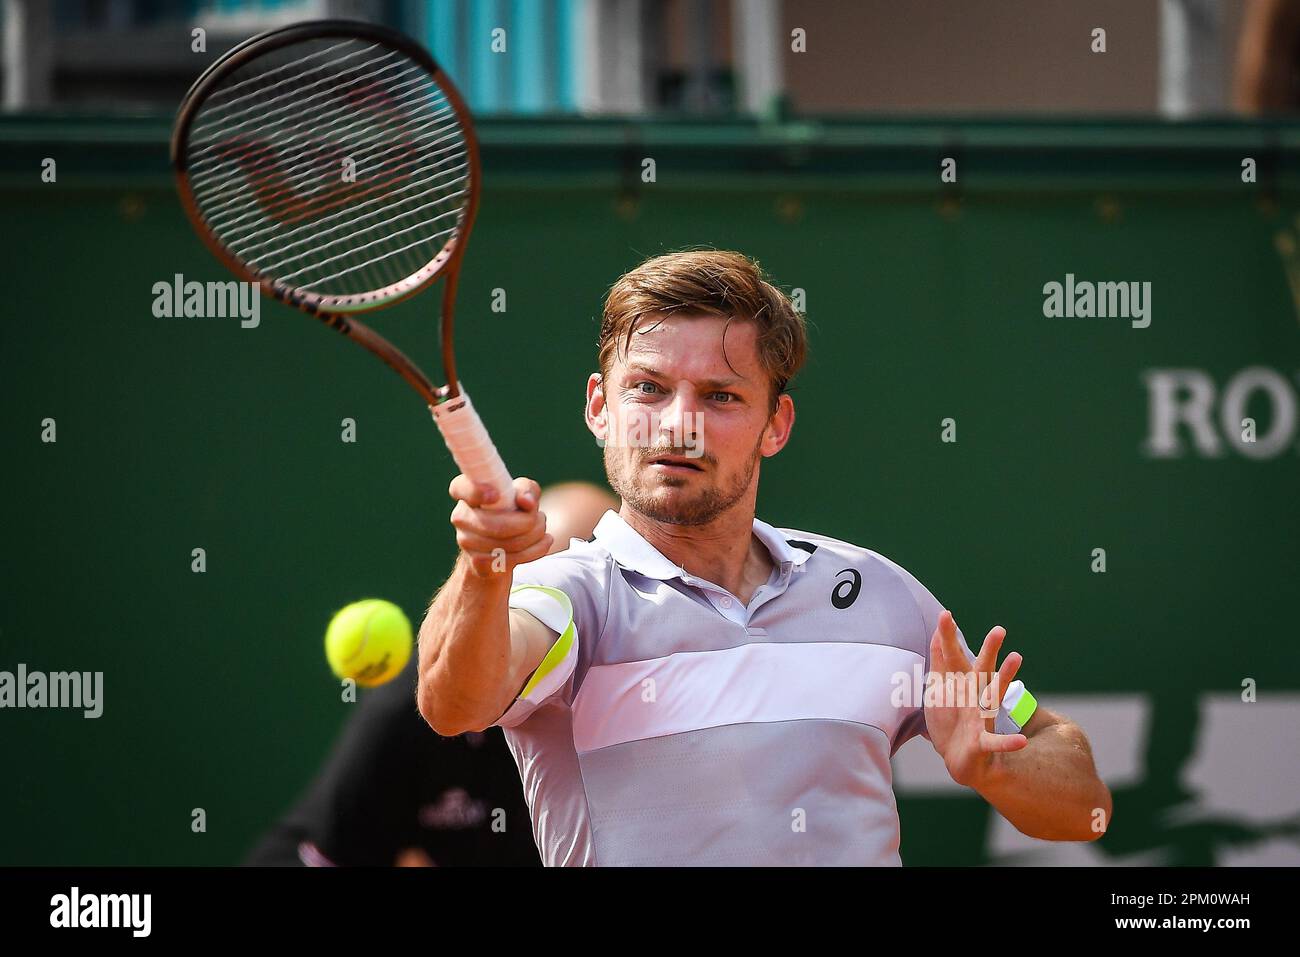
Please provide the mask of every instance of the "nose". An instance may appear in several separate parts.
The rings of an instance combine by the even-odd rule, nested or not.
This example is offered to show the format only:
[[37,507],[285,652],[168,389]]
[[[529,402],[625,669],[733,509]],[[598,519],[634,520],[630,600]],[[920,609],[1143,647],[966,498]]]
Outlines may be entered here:
[[694,387],[688,382],[680,382],[675,389],[671,399],[660,408],[659,435],[661,443],[676,448],[691,447],[696,439],[696,433],[701,423],[700,403]]

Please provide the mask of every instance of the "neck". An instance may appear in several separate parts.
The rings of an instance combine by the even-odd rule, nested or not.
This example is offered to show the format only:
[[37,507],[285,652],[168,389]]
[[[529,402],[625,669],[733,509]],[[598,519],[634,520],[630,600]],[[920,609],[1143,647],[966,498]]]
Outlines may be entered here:
[[747,605],[753,592],[770,577],[773,564],[766,548],[753,534],[754,511],[752,502],[731,509],[705,525],[687,526],[661,523],[636,512],[624,501],[619,516],[666,558],[692,575],[721,586]]

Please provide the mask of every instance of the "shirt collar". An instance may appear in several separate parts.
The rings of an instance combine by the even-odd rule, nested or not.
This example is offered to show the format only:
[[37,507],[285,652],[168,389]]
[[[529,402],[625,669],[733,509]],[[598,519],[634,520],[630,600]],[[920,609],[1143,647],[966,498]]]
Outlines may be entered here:
[[[606,512],[595,528],[595,539],[606,548],[618,564],[647,577],[660,580],[691,577],[664,556],[623,520],[617,512],[611,510]],[[774,563],[783,575],[793,567],[801,565],[811,556],[811,552],[791,546],[778,529],[755,518],[752,531],[768,550]]]

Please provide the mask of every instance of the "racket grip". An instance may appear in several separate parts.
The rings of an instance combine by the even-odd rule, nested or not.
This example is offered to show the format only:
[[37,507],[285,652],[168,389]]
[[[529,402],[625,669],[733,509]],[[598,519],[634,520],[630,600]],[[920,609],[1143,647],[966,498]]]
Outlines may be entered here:
[[515,501],[512,479],[508,471],[467,394],[462,390],[457,397],[432,407],[433,417],[443,436],[446,444],[461,472],[477,483],[490,485],[498,491],[497,501],[485,507],[492,509],[514,509]]

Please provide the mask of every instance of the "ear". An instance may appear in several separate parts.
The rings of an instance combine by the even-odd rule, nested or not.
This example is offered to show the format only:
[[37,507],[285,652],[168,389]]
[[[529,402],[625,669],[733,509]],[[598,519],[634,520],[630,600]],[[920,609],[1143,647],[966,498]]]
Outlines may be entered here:
[[794,400],[787,394],[781,394],[778,399],[778,406],[769,421],[763,437],[761,452],[764,457],[773,456],[783,448],[789,440],[795,420]]
[[589,376],[587,384],[586,401],[584,412],[584,417],[588,428],[600,443],[607,439],[608,432],[607,411],[603,387],[603,380],[600,373],[594,373]]

